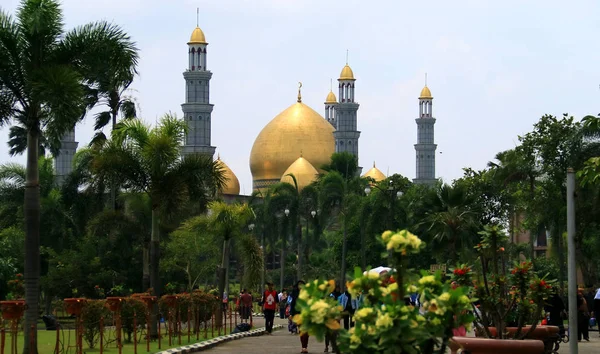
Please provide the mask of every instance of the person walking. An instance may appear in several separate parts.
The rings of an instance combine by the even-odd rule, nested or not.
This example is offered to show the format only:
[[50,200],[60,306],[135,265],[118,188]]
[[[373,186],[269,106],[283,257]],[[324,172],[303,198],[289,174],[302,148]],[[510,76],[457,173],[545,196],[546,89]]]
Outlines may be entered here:
[[[598,286],[593,300],[594,306],[594,316],[596,319],[596,321],[599,321],[600,309],[600,286]],[[600,333],[600,324],[598,324],[599,328],[599,335]]]
[[356,302],[352,301],[353,300],[348,290],[347,290],[338,297],[338,303],[342,308],[342,316],[344,324],[344,328],[348,331],[352,323],[351,319],[354,314],[355,310]]
[[272,334],[275,312],[277,308],[278,304],[278,294],[274,289],[273,282],[267,282],[268,289],[264,293],[262,298],[263,310],[265,321],[266,334]]
[[552,326],[557,326],[559,329],[559,334],[562,338],[565,335],[564,318],[566,307],[557,290],[550,299],[549,298],[545,307],[545,311],[549,313],[549,319],[548,324]]
[[589,341],[589,318],[590,318],[586,300],[583,293],[583,289],[579,289],[577,299],[577,305],[578,311],[577,315],[578,323],[578,331],[577,335],[578,337],[578,341],[581,341],[582,336],[584,340]]
[[247,289],[244,289],[241,296],[240,294],[240,313],[242,321],[244,321],[248,322],[249,318],[251,314],[252,302],[252,298],[251,294],[248,293]]
[[[300,312],[296,308],[296,304],[301,290],[305,283],[303,280],[298,280],[293,290],[291,295],[292,297],[292,301],[290,307],[290,316],[292,317]],[[300,334],[301,348],[302,346],[301,353],[308,353],[308,348],[309,334],[306,332],[301,332]]]
[[280,319],[284,319],[286,310],[288,295],[287,296],[287,291],[283,291],[280,298],[279,299],[279,313]]

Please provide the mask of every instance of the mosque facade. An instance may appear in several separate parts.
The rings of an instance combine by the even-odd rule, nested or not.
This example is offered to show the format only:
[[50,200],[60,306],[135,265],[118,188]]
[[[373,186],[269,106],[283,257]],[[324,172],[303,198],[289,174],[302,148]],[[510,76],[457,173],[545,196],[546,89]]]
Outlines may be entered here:
[[[359,141],[361,133],[358,129],[358,105],[355,94],[356,77],[347,62],[338,77],[338,97],[332,90],[327,94],[324,104],[324,117],[303,102],[299,85],[297,100],[272,119],[257,136],[251,149],[249,163],[253,181],[253,191],[262,191],[279,182],[291,182],[290,173],[295,176],[300,189],[314,181],[324,165],[329,164],[331,155],[335,152],[347,152],[359,157]],[[183,148],[183,155],[202,154],[214,157],[216,147],[211,144],[211,126],[213,106],[210,102],[210,82],[212,74],[207,65],[208,43],[202,30],[196,26],[188,42],[188,67],[183,73],[186,87],[185,101],[182,105],[183,117],[188,127]],[[434,141],[435,119],[432,114],[432,95],[426,84],[419,97],[419,116],[416,120],[417,127],[416,160],[416,172],[415,183],[430,184],[435,183],[435,154],[437,147]],[[73,158],[77,147],[74,131],[63,136],[60,153],[55,159],[55,167],[60,183],[71,170]],[[240,185],[235,173],[217,156],[218,163],[225,175],[226,185],[221,192],[224,196],[234,197],[240,194]],[[387,177],[373,163],[373,167],[361,176],[380,181]]]

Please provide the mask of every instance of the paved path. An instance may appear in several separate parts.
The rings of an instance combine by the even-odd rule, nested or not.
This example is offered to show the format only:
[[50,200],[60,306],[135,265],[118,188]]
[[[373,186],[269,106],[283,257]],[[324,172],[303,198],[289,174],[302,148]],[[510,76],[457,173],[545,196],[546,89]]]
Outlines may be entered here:
[[[221,344],[212,349],[202,352],[210,354],[225,353],[239,354],[299,354],[301,349],[299,336],[289,334],[287,328],[275,331],[270,336],[266,335],[255,337],[250,337]],[[590,332],[590,342],[583,341],[579,343],[579,354],[600,354],[600,338],[598,332]],[[324,343],[319,343],[314,338],[310,338],[309,343],[309,353],[322,353],[324,348]],[[559,352],[561,354],[570,354],[569,347],[569,343],[562,343]],[[287,320],[276,319],[274,324],[287,324]]]

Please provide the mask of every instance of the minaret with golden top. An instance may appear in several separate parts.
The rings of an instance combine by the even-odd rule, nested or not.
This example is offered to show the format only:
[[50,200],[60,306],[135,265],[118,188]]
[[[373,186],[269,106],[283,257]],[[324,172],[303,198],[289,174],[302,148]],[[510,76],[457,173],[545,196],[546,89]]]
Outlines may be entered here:
[[358,141],[361,133],[357,129],[357,111],[360,105],[355,102],[355,84],[356,80],[350,67],[347,62],[341,72],[338,80],[339,84],[339,90],[338,103],[335,109],[336,131],[334,132],[335,140],[335,152],[348,152],[358,157]]
[[190,39],[188,43],[188,51],[189,61],[187,70],[183,74],[186,84],[186,95],[185,102],[181,105],[188,128],[183,149],[183,155],[198,153],[214,157],[215,147],[211,145],[211,114],[214,106],[210,102],[210,81],[212,74],[207,67],[207,43],[203,31],[197,26],[193,31]]
[[435,157],[437,146],[434,140],[434,128],[436,120],[432,114],[432,102],[433,98],[431,92],[426,83],[420,94],[419,99],[419,118],[416,119],[417,127],[417,144],[415,144],[416,158],[416,178],[412,181],[419,184],[434,184],[436,180],[435,173]]

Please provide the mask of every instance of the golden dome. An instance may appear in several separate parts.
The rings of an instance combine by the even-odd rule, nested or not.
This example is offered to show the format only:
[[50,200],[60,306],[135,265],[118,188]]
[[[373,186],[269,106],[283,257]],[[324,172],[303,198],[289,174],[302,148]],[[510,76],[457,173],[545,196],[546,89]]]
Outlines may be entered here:
[[203,32],[199,27],[196,27],[192,33],[190,40],[187,45],[192,44],[207,44],[204,33]]
[[429,99],[433,98],[430,90],[426,85],[422,90],[420,94],[419,98],[424,99]]
[[342,70],[340,76],[339,80],[355,80],[354,75],[352,70],[347,63]]
[[327,96],[325,103],[327,104],[332,103],[337,103],[337,99],[333,91],[330,91],[328,95]]
[[288,175],[292,174],[296,179],[298,191],[300,191],[315,180],[318,174],[318,172],[313,165],[301,156],[292,164],[291,164],[283,174],[280,181],[288,183],[294,186],[294,182],[291,176]]
[[334,128],[319,114],[303,103],[297,102],[292,105],[279,114],[264,127],[257,137],[252,148],[250,158],[250,167],[253,178],[255,190],[262,188],[279,181],[286,170],[298,157],[302,153],[304,158],[317,168],[330,163],[330,159],[335,150],[335,140],[333,134]]
[[374,161],[373,165],[374,166],[361,177],[365,178],[369,177],[372,178],[375,182],[379,182],[386,179],[386,176],[375,166],[375,162]]
[[237,177],[234,173],[220,158],[219,155],[217,159],[217,164],[222,171],[225,179],[225,184],[221,191],[220,189],[221,194],[235,195],[239,195],[240,191],[240,186],[239,181]]

